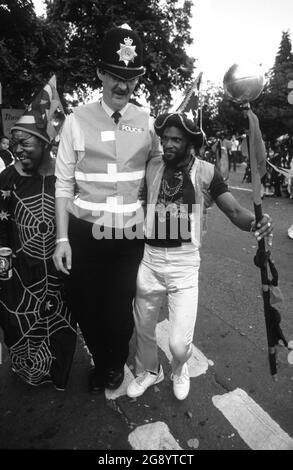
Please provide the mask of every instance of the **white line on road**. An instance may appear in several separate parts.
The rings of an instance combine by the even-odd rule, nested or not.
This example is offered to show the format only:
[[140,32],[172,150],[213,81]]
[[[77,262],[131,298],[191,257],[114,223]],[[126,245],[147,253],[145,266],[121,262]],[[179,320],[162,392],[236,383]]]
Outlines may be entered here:
[[[196,377],[200,375],[205,373],[208,369],[209,365],[214,365],[212,361],[208,360],[201,351],[192,344],[192,356],[188,361],[188,365],[190,377]],[[165,320],[157,324],[156,331],[158,345],[165,354],[170,362],[172,358],[169,348],[169,322],[166,318]],[[134,378],[134,376],[126,364],[124,370],[125,374],[124,381],[118,389],[113,391],[106,389],[105,394],[107,399],[115,400],[117,398],[126,394],[127,387]]]
[[[212,361],[207,359],[201,351],[192,344],[192,355],[188,361],[188,365],[189,373],[190,377],[196,377],[200,375],[205,373],[208,369],[209,365],[215,365]],[[169,347],[169,333],[170,323],[166,318],[165,320],[157,324],[156,331],[158,345],[165,354],[171,363],[172,356]]]
[[237,187],[231,186],[229,184],[229,189],[234,189],[243,191],[252,192],[252,189],[245,188],[241,187]]
[[214,404],[224,415],[246,443],[252,450],[293,450],[293,439],[286,433],[279,426],[253,399],[248,396],[246,392],[238,388],[233,391],[222,395],[213,396],[212,400]]
[[182,450],[182,449],[177,442],[170,432],[168,426],[163,422],[158,421],[158,422],[151,423],[137,427],[136,429],[129,434],[128,439],[130,444],[134,450]]

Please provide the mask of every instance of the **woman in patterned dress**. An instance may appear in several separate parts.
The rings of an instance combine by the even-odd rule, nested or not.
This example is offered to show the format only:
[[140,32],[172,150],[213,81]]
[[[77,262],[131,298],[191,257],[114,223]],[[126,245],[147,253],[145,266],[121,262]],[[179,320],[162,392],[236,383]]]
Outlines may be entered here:
[[50,139],[44,128],[37,128],[35,117],[32,113],[29,118],[21,119],[12,129],[12,143],[16,158],[16,163],[6,168],[0,175],[0,246],[12,248],[13,254],[13,274],[10,280],[0,280],[0,324],[4,333],[4,340],[8,348],[11,360],[12,370],[30,385],[38,385],[51,380],[57,389],[64,390],[67,383],[74,353],[76,341],[75,325],[64,298],[62,279],[54,266],[52,257],[55,247],[55,178],[54,174],[55,160],[50,154]]

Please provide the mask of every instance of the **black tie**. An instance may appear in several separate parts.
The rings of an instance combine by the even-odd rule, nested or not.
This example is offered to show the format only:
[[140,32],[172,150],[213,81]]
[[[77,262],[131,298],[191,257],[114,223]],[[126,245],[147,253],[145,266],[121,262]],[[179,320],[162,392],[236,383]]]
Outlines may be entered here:
[[116,125],[117,123],[118,125],[119,120],[121,117],[121,115],[119,111],[115,111],[112,115],[111,117],[112,117]]

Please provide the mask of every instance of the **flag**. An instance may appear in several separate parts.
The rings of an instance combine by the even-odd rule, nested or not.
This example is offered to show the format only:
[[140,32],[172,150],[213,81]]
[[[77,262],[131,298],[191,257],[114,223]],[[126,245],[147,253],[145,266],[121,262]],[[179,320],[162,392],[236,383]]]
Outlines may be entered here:
[[247,114],[249,121],[249,145],[250,159],[256,161],[256,166],[261,180],[266,173],[266,151],[265,146],[260,129],[258,117],[253,113],[251,109],[247,110]]
[[32,103],[27,108],[23,114],[11,129],[11,131],[18,130],[28,132],[39,137],[49,143],[55,140],[60,131],[65,118],[65,113],[58,94],[56,86],[56,79],[55,74],[44,87],[33,99]]
[[185,114],[187,118],[196,123],[202,131],[201,113],[200,104],[200,86],[202,77],[202,73],[201,71],[197,77],[189,87],[186,92],[183,100],[176,110],[177,113],[181,113]]
[[37,96],[36,96],[31,105],[31,109],[34,115],[36,122],[37,128],[45,128],[46,132],[50,139],[50,141],[54,140],[60,131],[65,118],[65,113],[57,90],[56,81],[56,77],[54,74],[49,81]]

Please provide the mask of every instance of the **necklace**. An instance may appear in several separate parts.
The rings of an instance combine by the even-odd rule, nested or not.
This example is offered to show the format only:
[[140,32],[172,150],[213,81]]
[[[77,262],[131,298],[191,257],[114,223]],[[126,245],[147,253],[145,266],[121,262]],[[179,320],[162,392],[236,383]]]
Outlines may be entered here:
[[174,186],[170,186],[165,178],[164,180],[163,178],[162,187],[164,195],[168,197],[172,197],[176,195],[180,190],[183,184],[183,174],[181,173],[175,178],[179,180],[179,182]]
[[[165,197],[164,199],[166,200],[166,197],[171,198],[172,198],[179,192],[183,185],[183,179],[184,181],[183,174],[183,170],[179,168],[174,175],[174,179],[176,179],[180,181],[174,186],[169,185],[165,177],[162,182],[162,190]],[[194,158],[191,158],[185,170],[185,172],[189,174],[192,166],[194,162]]]

